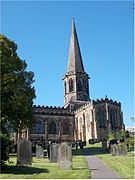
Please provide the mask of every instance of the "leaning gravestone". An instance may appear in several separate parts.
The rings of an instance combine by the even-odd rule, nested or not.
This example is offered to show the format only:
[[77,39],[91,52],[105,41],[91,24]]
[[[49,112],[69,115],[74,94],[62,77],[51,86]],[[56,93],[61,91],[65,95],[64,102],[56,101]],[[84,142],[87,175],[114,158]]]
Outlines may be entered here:
[[58,144],[56,143],[52,143],[50,146],[50,162],[57,162],[58,152]]
[[59,168],[66,169],[72,169],[72,147],[66,143],[61,143],[63,144],[59,145],[58,150],[58,165],[61,167]]
[[29,140],[25,139],[21,139],[23,140],[19,140],[17,143],[17,165],[29,165],[27,164],[31,165],[32,163],[32,144]]
[[43,148],[40,146],[36,145],[36,157],[39,158],[43,158],[44,156]]

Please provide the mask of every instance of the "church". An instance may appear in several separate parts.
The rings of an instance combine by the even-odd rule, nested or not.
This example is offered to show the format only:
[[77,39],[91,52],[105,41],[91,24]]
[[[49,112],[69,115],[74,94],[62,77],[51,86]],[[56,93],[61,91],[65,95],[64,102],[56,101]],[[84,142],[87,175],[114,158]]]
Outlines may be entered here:
[[92,139],[101,140],[107,139],[109,132],[113,133],[118,132],[124,128],[123,118],[123,114],[121,108],[121,103],[113,100],[106,97],[103,99],[91,100],[89,92],[89,81],[90,77],[85,71],[82,58],[78,39],[74,20],[72,20],[72,28],[70,46],[68,64],[67,71],[63,77],[64,87],[64,107],[46,106],[34,106],[34,114],[36,122],[34,127],[29,130],[29,139],[33,142],[41,141],[47,142],[51,141],[52,142],[66,141],[71,142],[81,140],[87,143]]

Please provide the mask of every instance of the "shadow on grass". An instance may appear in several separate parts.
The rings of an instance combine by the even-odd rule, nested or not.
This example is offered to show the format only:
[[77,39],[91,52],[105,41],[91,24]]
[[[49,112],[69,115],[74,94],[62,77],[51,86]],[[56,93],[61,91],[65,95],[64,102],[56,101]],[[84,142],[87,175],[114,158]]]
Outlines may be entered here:
[[87,169],[89,168],[84,168],[80,167],[78,168],[71,168],[74,170],[78,170]]
[[50,171],[48,169],[40,168],[25,166],[5,166],[7,167],[3,167],[5,168],[1,170],[1,173],[4,174],[36,174],[34,173],[38,174],[43,173],[47,173]]
[[72,154],[76,156],[79,155],[77,156],[82,155],[87,156],[92,155],[107,154],[111,153],[108,151],[110,150],[105,150],[101,148],[103,147],[87,147],[83,149],[76,149],[78,150],[74,149],[72,150]]

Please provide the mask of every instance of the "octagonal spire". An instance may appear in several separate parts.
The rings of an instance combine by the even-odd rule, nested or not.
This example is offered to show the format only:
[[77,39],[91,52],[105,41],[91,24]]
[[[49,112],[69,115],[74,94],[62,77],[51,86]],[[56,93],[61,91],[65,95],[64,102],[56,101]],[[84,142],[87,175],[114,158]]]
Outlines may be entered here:
[[84,72],[84,69],[82,60],[81,53],[79,45],[79,43],[76,30],[75,25],[74,19],[72,19],[72,31],[71,36],[70,47],[69,54],[68,67],[67,72],[70,73]]

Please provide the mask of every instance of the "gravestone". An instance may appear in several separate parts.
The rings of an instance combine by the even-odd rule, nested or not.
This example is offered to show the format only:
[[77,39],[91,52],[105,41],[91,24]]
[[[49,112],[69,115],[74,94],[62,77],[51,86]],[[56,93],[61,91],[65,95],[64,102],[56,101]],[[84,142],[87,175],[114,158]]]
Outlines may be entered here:
[[127,145],[125,143],[122,143],[118,144],[118,154],[119,156],[123,156],[127,155]]
[[113,144],[113,146],[112,144],[110,148],[111,152],[112,157],[113,156],[117,156],[118,154],[118,146],[116,144]]
[[58,152],[58,144],[56,143],[52,143],[50,146],[50,162],[55,162],[53,163],[57,162]]
[[59,145],[58,150],[58,165],[61,167],[59,168],[66,169],[72,169],[72,147],[66,143],[61,143],[63,144]]
[[117,145],[116,144],[112,145],[111,146],[111,152],[112,156],[123,156],[127,155],[127,145],[125,143],[121,143]]
[[36,145],[36,157],[39,158],[43,158],[44,156],[43,148],[40,146]]
[[27,164],[31,165],[32,163],[32,144],[29,140],[25,139],[21,139],[23,140],[19,140],[17,143],[17,165],[29,165]]

